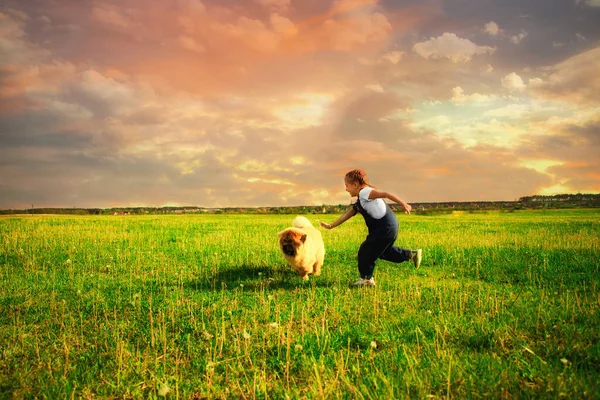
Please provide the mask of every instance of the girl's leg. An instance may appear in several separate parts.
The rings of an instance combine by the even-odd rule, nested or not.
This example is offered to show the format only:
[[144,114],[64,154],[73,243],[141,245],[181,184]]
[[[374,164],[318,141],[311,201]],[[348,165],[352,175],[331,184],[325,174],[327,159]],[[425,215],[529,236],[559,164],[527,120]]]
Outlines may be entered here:
[[396,263],[400,263],[411,259],[411,250],[407,249],[400,248],[396,246],[389,246],[383,254],[378,258]]
[[380,238],[372,236],[367,236],[366,240],[361,245],[358,252],[358,269],[362,279],[370,279],[373,275],[375,265],[377,258],[382,258],[382,256],[393,244],[396,238]]

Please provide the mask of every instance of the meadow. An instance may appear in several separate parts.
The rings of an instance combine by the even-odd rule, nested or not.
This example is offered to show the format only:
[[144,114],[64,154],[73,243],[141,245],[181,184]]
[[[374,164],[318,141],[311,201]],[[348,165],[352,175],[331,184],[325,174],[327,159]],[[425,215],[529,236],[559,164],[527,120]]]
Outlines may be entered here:
[[[379,260],[375,273],[377,288],[353,288],[349,285],[358,278],[355,254],[367,231],[360,215],[331,231],[322,230],[326,251],[323,274],[303,283],[285,263],[277,244],[277,232],[289,226],[295,215],[39,216],[0,216],[0,398],[171,398],[198,399],[337,398],[368,399],[391,398],[600,398],[600,209],[563,210],[399,215],[400,233],[397,246],[423,249],[423,265],[417,270],[409,263],[395,264]],[[311,221],[333,221],[338,215],[307,215]]]

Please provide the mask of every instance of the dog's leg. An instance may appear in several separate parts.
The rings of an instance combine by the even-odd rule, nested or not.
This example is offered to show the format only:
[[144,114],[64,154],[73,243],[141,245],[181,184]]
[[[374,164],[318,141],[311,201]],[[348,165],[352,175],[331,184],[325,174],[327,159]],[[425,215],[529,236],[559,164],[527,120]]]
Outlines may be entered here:
[[298,268],[297,271],[298,275],[305,281],[309,280],[309,272],[307,269],[303,268]]
[[321,268],[323,264],[323,260],[320,260],[318,258],[313,267],[315,276],[319,276],[321,273]]

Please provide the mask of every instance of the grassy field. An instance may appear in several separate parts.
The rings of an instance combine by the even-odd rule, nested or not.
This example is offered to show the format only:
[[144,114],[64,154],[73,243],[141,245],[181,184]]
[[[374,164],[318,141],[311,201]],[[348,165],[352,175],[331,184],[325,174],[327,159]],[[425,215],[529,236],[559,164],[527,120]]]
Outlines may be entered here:
[[[400,215],[399,246],[424,249],[423,267],[379,261],[375,273],[377,288],[350,288],[350,283],[357,279],[356,252],[367,232],[360,215],[332,231],[323,231],[326,253],[323,275],[304,284],[285,264],[277,246],[277,232],[290,225],[294,215],[64,216],[0,217],[0,398],[243,398],[600,398],[600,209],[473,214]],[[317,218],[332,222],[336,215],[308,216],[315,223]]]

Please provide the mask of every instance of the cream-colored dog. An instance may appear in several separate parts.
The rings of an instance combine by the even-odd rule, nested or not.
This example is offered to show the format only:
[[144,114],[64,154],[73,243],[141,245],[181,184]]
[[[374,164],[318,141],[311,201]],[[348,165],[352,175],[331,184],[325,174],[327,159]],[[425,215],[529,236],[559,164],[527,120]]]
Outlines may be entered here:
[[302,216],[297,216],[294,220],[291,227],[284,230],[278,233],[279,241],[281,250],[285,258],[290,265],[294,267],[299,276],[304,280],[309,280],[309,274],[320,275],[324,259],[325,250],[321,232],[312,225],[308,219]]

